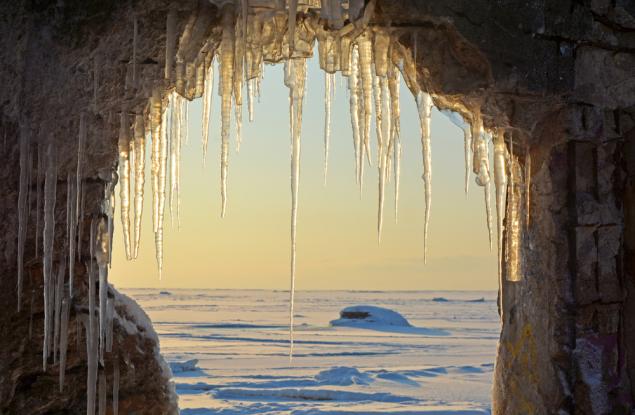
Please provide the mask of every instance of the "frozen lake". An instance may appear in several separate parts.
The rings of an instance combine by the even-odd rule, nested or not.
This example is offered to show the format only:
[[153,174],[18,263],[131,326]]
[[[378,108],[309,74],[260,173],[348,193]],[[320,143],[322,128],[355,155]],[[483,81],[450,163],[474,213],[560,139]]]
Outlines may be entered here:
[[[432,292],[299,291],[296,295],[295,317],[296,327],[293,365],[289,364],[288,319],[288,292],[256,290],[189,290],[127,289],[121,291],[137,300],[152,320],[161,342],[162,353],[172,366],[181,409],[184,415],[205,414],[293,414],[297,415],[400,414],[489,414],[492,375],[499,329],[495,292],[458,291]],[[397,312],[407,319],[412,327],[394,327],[369,323],[358,326],[331,326],[329,321],[339,319],[342,308],[356,305],[380,306]]]

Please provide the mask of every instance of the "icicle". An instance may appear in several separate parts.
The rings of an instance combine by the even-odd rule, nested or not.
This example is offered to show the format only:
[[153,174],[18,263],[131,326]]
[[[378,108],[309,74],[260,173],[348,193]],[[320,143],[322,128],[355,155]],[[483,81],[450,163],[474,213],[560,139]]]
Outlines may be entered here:
[[167,111],[164,111],[161,115],[161,120],[159,136],[160,137],[158,175],[158,212],[157,229],[155,233],[155,242],[156,256],[159,273],[159,279],[162,279],[163,255],[163,228],[166,192],[167,178],[168,139],[167,134]]
[[27,195],[30,184],[28,180],[31,174],[31,164],[29,164],[29,137],[26,126],[22,125],[20,131],[20,157],[19,161],[20,165],[19,188],[18,204],[17,208],[18,212],[18,242],[17,269],[18,267],[17,297],[18,303],[17,307],[18,313],[21,309],[21,304],[24,268],[24,250],[26,237],[28,214]]
[[135,156],[135,186],[134,197],[135,209],[134,232],[135,238],[134,242],[133,257],[137,259],[138,255],[141,232],[141,225],[143,205],[143,200],[145,177],[145,140],[144,121],[142,115],[136,115],[135,120],[134,134]]
[[170,146],[170,200],[169,204],[171,221],[173,222],[174,216],[174,201],[178,190],[179,159],[180,145],[180,124],[178,118],[179,117],[180,101],[181,97],[177,93],[173,92],[170,97],[169,111],[168,115],[170,122],[170,139],[169,137]]
[[126,113],[122,110],[120,117],[120,127],[118,147],[119,147],[119,174],[120,182],[121,218],[125,251],[127,260],[132,259],[131,246],[130,223],[130,163],[129,152],[130,142]]
[[133,18],[133,39],[132,66],[132,75],[133,85],[136,86],[136,74],[137,48],[138,28],[138,24],[136,14]]
[[174,10],[170,9],[168,12],[166,22],[166,49],[165,72],[165,79],[170,80],[171,78],[172,70],[174,62],[175,51],[176,29],[176,15]]
[[98,415],[106,415],[106,410],[107,394],[106,387],[107,387],[105,374],[103,370],[102,370],[99,376],[99,404]]
[[114,360],[113,384],[113,398],[112,396],[113,402],[113,415],[118,415],[119,405],[119,391],[120,371],[119,364],[118,360]]
[[506,153],[504,138],[502,130],[498,130],[494,139],[494,175],[496,199],[497,225],[498,268],[498,275],[502,288],[503,242],[503,229],[505,217],[505,198],[507,190],[507,175],[505,163]]
[[36,195],[36,217],[35,240],[35,259],[40,255],[40,222],[41,210],[42,206],[41,201],[42,186],[44,167],[44,155],[43,144],[39,142],[37,148],[37,164],[36,187],[37,188]]
[[108,277],[108,260],[110,256],[110,233],[108,232],[107,225],[102,218],[98,223],[97,228],[95,257],[99,271],[99,360],[103,366],[106,335],[106,317],[107,307]]
[[288,0],[288,27],[289,49],[289,58],[293,55],[295,43],[296,13],[297,15],[298,0]]
[[326,186],[328,167],[328,160],[329,152],[331,121],[331,106],[333,93],[334,79],[334,74],[329,73],[325,71],[325,116],[324,139],[324,183]]
[[293,59],[285,63],[285,85],[290,89],[290,122],[291,144],[291,181],[292,201],[291,224],[291,274],[290,297],[290,321],[289,326],[290,346],[289,357],[291,362],[293,357],[294,337],[293,338],[294,320],[295,273],[296,271],[296,234],[300,165],[300,146],[302,115],[302,107],[305,87],[306,71],[306,59]]
[[526,216],[525,220],[525,224],[527,228],[529,228],[531,216],[530,218],[531,184],[531,155],[530,150],[528,145],[526,152],[524,168],[525,168],[524,174],[525,178],[525,203],[526,201],[525,212]]
[[364,150],[366,154],[369,165],[371,165],[370,140],[371,119],[372,115],[373,95],[372,53],[372,45],[368,33],[364,32],[357,39],[357,43],[359,50],[359,69],[361,77],[361,82],[363,97],[363,140]]
[[179,146],[177,152],[177,166],[178,170],[176,175],[177,179],[176,195],[177,199],[177,221],[180,228],[180,208],[181,204],[180,195],[180,179],[181,175],[180,171],[181,155],[181,147],[183,143],[187,143],[187,132],[188,124],[187,109],[187,105],[188,101],[179,97],[179,102],[180,104],[178,108],[179,116]]
[[[78,227],[77,234],[77,249],[76,249],[78,256],[81,256],[81,249],[83,222],[83,209],[84,201],[82,184],[83,176],[84,147],[86,142],[87,132],[85,120],[85,113],[80,115],[79,127],[76,178],[76,182],[75,221],[75,226]],[[69,264],[69,294],[71,299],[73,296],[73,291],[74,271],[75,259],[73,258]],[[70,243],[70,249],[74,255],[75,248],[74,243]],[[73,232],[73,240],[75,240],[75,236]]]
[[43,356],[43,370],[46,370],[47,359],[50,353],[51,333],[51,323],[53,307],[53,300],[51,297],[53,279],[53,256],[55,229],[55,210],[56,196],[57,174],[57,164],[56,149],[53,143],[49,143],[47,151],[47,164],[44,188],[44,219],[43,242],[43,265],[44,287],[44,333]]
[[59,388],[60,394],[63,390],[64,383],[65,377],[65,373],[67,353],[68,341],[68,327],[70,308],[69,303],[69,299],[65,297],[62,301],[61,324],[60,336],[59,357]]
[[391,104],[390,106],[391,110],[391,131],[390,131],[393,148],[393,154],[395,189],[395,221],[397,223],[400,180],[401,149],[400,130],[400,104],[399,100],[400,94],[399,90],[400,84],[400,73],[396,67],[389,72],[388,84]]
[[351,122],[353,133],[353,141],[355,153],[355,164],[356,180],[359,185],[360,183],[360,192],[361,190],[361,170],[360,166],[362,161],[363,153],[359,120],[360,104],[359,99],[360,93],[359,59],[359,54],[357,45],[354,45],[351,51],[351,72],[348,78],[349,99],[349,103]]
[[152,142],[151,155],[151,170],[153,201],[153,232],[157,233],[159,218],[159,170],[160,160],[161,138],[160,140],[161,130],[162,106],[160,95],[158,90],[155,90],[150,101],[151,108],[150,110]]
[[472,134],[473,158],[473,170],[476,175],[476,183],[480,186],[484,187],[485,206],[490,248],[492,247],[492,227],[490,198],[490,182],[489,159],[489,150],[480,114],[477,113],[471,126]]
[[520,272],[520,253],[521,221],[519,212],[520,208],[520,189],[514,184],[515,178],[519,176],[515,170],[520,168],[517,160],[513,154],[511,144],[510,145],[510,179],[507,206],[506,229],[507,244],[506,247],[507,258],[506,265],[506,281],[517,282],[523,278]]
[[58,348],[60,343],[62,300],[64,289],[64,280],[66,269],[66,263],[64,255],[60,255],[61,260],[58,266],[59,268],[55,283],[54,308],[54,326],[53,349],[53,356],[54,364],[57,364]]
[[432,164],[431,156],[430,123],[431,109],[433,104],[429,94],[419,91],[416,98],[420,121],[421,140],[422,144],[423,168],[424,172],[422,177],[424,181],[425,191],[425,204],[424,237],[424,264],[427,259],[427,238],[430,214],[430,210],[432,194],[431,185],[431,172]]
[[383,224],[383,216],[385,189],[388,149],[387,141],[384,134],[383,103],[382,97],[387,81],[385,76],[380,77],[374,74],[373,79],[373,86],[375,109],[375,113],[377,144],[378,149],[377,153],[378,161],[378,216],[377,227],[378,241],[380,243]]
[[213,59],[210,64],[205,78],[203,100],[203,120],[202,124],[203,136],[203,140],[202,144],[203,148],[203,163],[205,166],[209,136],[209,132],[211,117],[211,113],[213,105],[213,96],[214,70]]
[[242,93],[242,86],[243,80],[245,47],[243,33],[244,35],[244,30],[242,26],[242,19],[237,21],[236,30],[239,34],[238,36],[234,36],[235,40],[234,49],[233,84],[234,107],[235,113],[236,152],[239,152],[242,140],[242,106],[243,102]]
[[229,141],[231,110],[234,68],[234,36],[232,24],[233,18],[233,13],[231,7],[226,7],[223,16],[223,28],[221,44],[220,75],[220,84],[219,91],[221,98],[221,200],[221,217],[225,217],[227,198],[227,180],[229,149]]
[[107,303],[106,318],[106,352],[110,353],[112,351],[114,332],[113,334],[114,312],[114,300],[107,298],[106,305]]

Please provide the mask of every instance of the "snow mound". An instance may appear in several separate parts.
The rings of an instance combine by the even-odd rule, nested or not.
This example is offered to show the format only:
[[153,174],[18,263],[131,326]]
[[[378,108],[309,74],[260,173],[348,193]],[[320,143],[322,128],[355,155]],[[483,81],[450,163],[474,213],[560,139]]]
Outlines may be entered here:
[[315,377],[320,384],[344,386],[359,385],[369,385],[373,380],[370,376],[359,371],[358,369],[350,367],[332,367],[332,368],[319,372]]
[[173,373],[189,372],[199,370],[197,366],[198,362],[198,358],[185,361],[181,362],[170,362],[170,367]]
[[340,313],[340,318],[329,323],[333,326],[366,326],[370,324],[374,325],[383,326],[412,327],[410,323],[398,312],[388,309],[375,306],[359,305],[344,308]]

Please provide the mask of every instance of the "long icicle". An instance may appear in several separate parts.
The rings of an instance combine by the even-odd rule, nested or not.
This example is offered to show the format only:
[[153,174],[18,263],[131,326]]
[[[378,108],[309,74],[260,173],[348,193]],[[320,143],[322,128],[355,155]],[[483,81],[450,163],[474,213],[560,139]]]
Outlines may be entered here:
[[159,155],[158,178],[158,215],[157,230],[155,233],[155,243],[157,262],[159,270],[159,279],[162,279],[163,259],[163,227],[166,195],[168,159],[168,149],[169,145],[167,123],[167,111],[163,111],[160,118],[161,120],[159,138],[160,136]]
[[431,185],[431,171],[432,165],[431,154],[430,121],[432,102],[430,95],[420,90],[416,98],[419,113],[423,163],[423,176],[425,192],[425,208],[424,231],[424,264],[427,260],[427,241],[432,194]]
[[326,185],[327,180],[329,151],[331,130],[331,109],[333,93],[334,78],[334,74],[325,72],[325,115],[324,138],[324,184]]
[[244,32],[242,19],[238,19],[235,27],[234,42],[234,53],[233,76],[232,80],[233,84],[233,88],[235,120],[236,150],[239,153],[242,140],[242,109],[243,102],[242,93],[243,89],[244,59],[245,53]]
[[207,76],[205,76],[204,89],[202,131],[203,164],[205,165],[208,145],[211,116],[211,112],[213,104],[213,94],[214,72],[214,63],[212,58],[207,72]]
[[476,183],[480,186],[484,187],[484,193],[486,212],[490,251],[492,247],[492,228],[490,196],[490,178],[489,155],[489,150],[485,132],[484,132],[482,120],[479,113],[476,113],[471,125],[473,153],[473,164],[472,168],[476,176]]
[[21,309],[21,305],[24,267],[24,251],[26,236],[26,224],[28,216],[27,196],[28,190],[30,184],[28,180],[31,174],[31,166],[29,163],[29,137],[26,125],[22,125],[20,131],[19,161],[20,165],[19,188],[18,204],[17,208],[18,212],[18,246],[17,265],[18,269],[17,294],[17,307],[18,313]]
[[119,147],[119,170],[121,207],[120,205],[122,227],[126,259],[132,260],[130,225],[130,173],[129,132],[127,118],[127,114],[122,110],[120,117],[120,127],[118,147]]
[[351,72],[348,78],[349,99],[349,103],[351,122],[353,133],[353,141],[355,153],[355,172],[356,182],[359,184],[361,180],[360,173],[360,166],[363,154],[359,118],[359,110],[360,104],[358,98],[360,94],[359,60],[359,54],[357,45],[354,45],[351,49]]
[[389,73],[388,83],[391,103],[390,107],[391,109],[391,141],[393,144],[393,164],[395,192],[394,209],[395,213],[395,223],[398,219],[398,209],[400,182],[401,154],[400,123],[400,93],[399,89],[400,85],[400,71],[395,67]]
[[364,32],[357,39],[359,51],[359,68],[361,79],[361,87],[363,98],[363,144],[369,165],[371,165],[370,138],[373,98],[372,50],[372,44],[368,33]]
[[498,276],[502,287],[503,244],[503,230],[505,218],[505,198],[507,190],[507,174],[505,162],[506,156],[506,149],[504,139],[504,134],[503,130],[497,130],[494,140],[494,175],[496,199],[497,227],[498,268]]
[[524,168],[525,184],[525,225],[527,229],[530,224],[531,217],[530,213],[531,191],[531,154],[529,146],[528,146],[526,151]]
[[[75,223],[77,227],[77,240],[76,252],[78,257],[81,257],[81,248],[83,224],[83,208],[84,202],[83,175],[84,153],[84,148],[87,137],[87,131],[85,117],[85,113],[80,114],[78,140],[77,164],[76,169],[76,190]],[[75,258],[70,260],[69,269],[69,295],[71,299],[73,297],[74,273]]]
[[233,16],[233,10],[230,6],[226,6],[224,10],[223,19],[223,28],[221,44],[220,75],[220,86],[219,91],[221,98],[221,217],[225,217],[227,201],[227,181],[229,150],[229,141],[231,114],[234,66],[234,37]]
[[293,59],[285,63],[285,85],[290,89],[290,122],[291,144],[291,188],[292,198],[291,221],[291,271],[290,294],[289,323],[289,339],[290,343],[289,356],[291,362],[293,358],[294,336],[294,311],[295,289],[296,259],[296,247],[298,196],[300,167],[300,147],[302,112],[302,106],[304,94],[306,74],[306,59]]
[[43,370],[46,371],[46,367],[47,359],[50,353],[52,308],[53,302],[51,297],[53,278],[53,256],[55,229],[55,211],[56,197],[57,175],[57,162],[56,149],[53,143],[49,143],[47,151],[47,163],[44,188],[44,219],[43,242],[43,265],[44,287],[44,309],[45,313],[44,320],[43,361]]
[[134,135],[135,157],[135,165],[134,169],[135,173],[134,208],[135,217],[134,222],[134,242],[133,257],[137,259],[138,255],[141,233],[141,226],[143,206],[145,175],[145,141],[144,120],[142,115],[135,115]]
[[378,242],[381,242],[381,238],[383,225],[383,216],[385,192],[386,175],[388,152],[388,147],[387,138],[384,134],[384,110],[383,112],[384,102],[382,97],[386,81],[386,76],[378,76],[374,73],[373,78],[373,87],[375,107],[375,112],[377,145],[378,149],[377,153],[378,165],[378,209],[377,228]]

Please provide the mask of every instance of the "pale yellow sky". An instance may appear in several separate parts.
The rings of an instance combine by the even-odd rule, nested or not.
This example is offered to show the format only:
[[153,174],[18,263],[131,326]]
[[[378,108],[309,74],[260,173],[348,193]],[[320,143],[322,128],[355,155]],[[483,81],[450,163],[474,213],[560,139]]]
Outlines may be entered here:
[[[314,60],[309,65],[303,124],[297,258],[297,289],[411,290],[468,289],[493,289],[497,287],[495,251],[489,252],[482,189],[471,183],[467,200],[463,190],[464,161],[462,132],[434,109],[432,120],[433,193],[427,264],[423,265],[423,223],[424,203],[419,129],[415,101],[404,85],[401,92],[403,160],[398,225],[394,220],[394,187],[392,181],[387,187],[382,243],[378,244],[376,230],[378,188],[376,167],[366,167],[364,190],[361,200],[354,176],[354,157],[346,88],[338,79],[332,115],[331,151],[327,187],[323,183],[323,128],[324,123],[323,76]],[[113,262],[109,280],[119,287],[247,288],[287,289],[289,285],[290,236],[290,144],[288,122],[288,90],[283,86],[281,66],[266,66],[261,102],[255,106],[255,122],[249,123],[244,113],[243,142],[240,153],[230,152],[228,210],[225,219],[220,219],[219,160],[219,100],[215,90],[207,165],[203,168],[201,158],[201,99],[189,104],[190,129],[189,142],[183,149],[182,172],[181,227],[171,226],[168,208],[166,214],[163,281],[159,281],[155,259],[151,217],[151,192],[147,176],[141,246],[138,260],[125,260],[119,214],[117,210]]]

